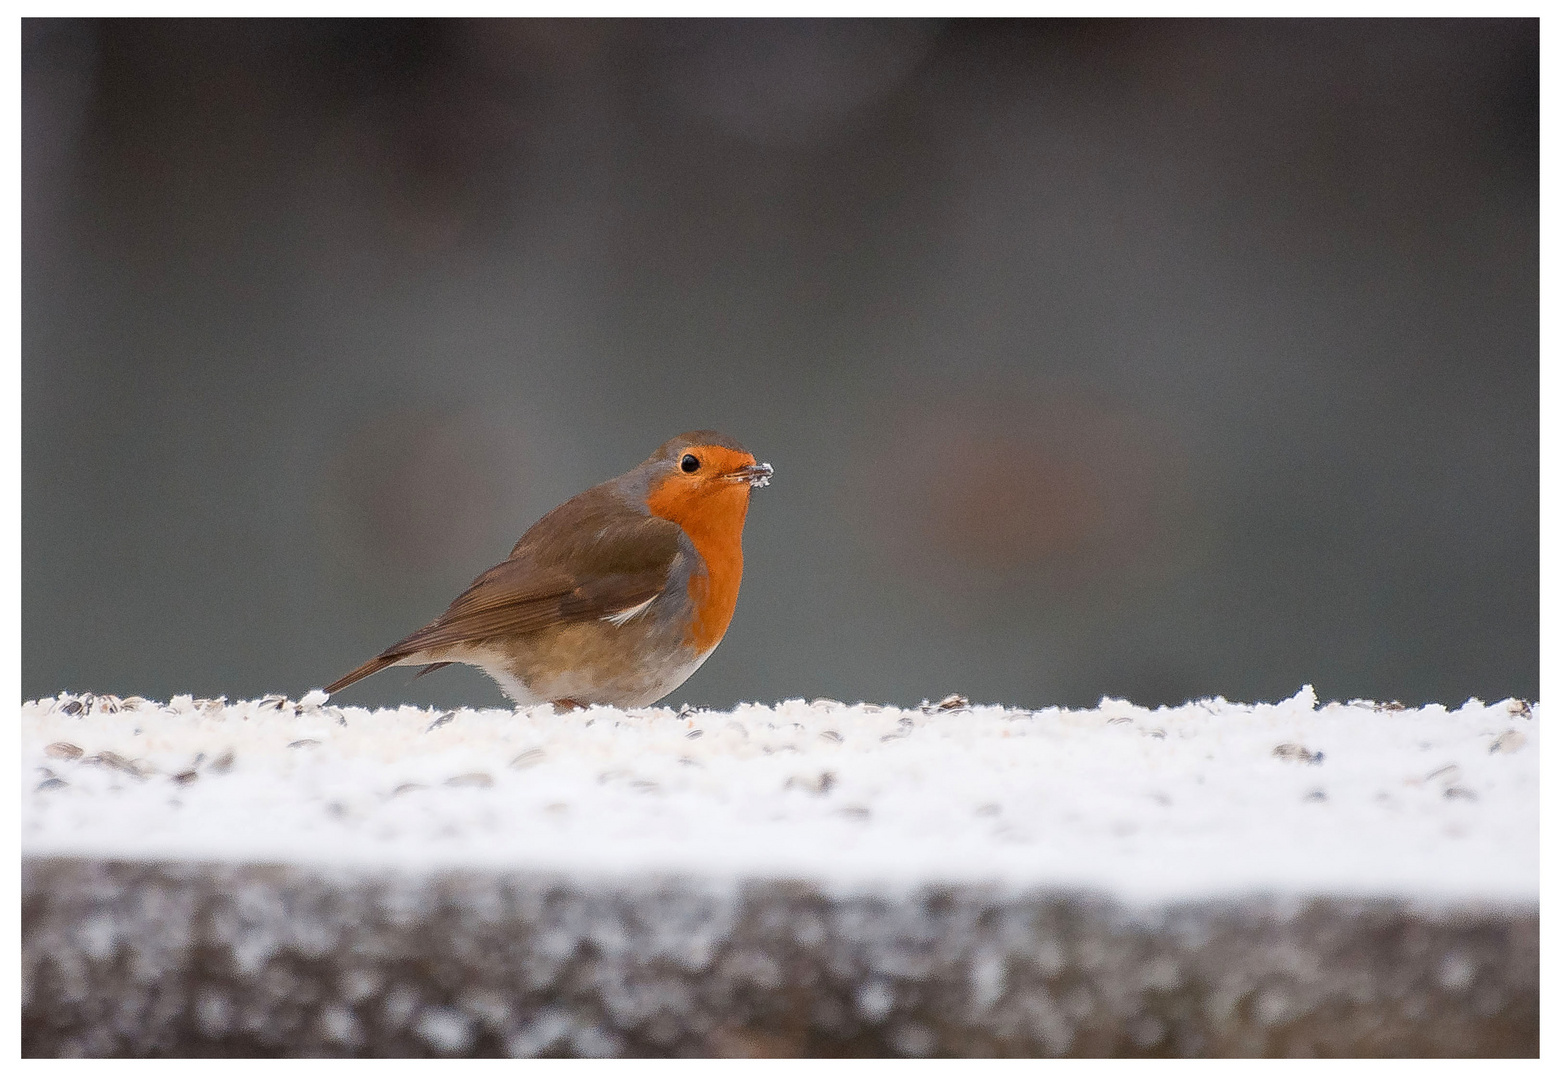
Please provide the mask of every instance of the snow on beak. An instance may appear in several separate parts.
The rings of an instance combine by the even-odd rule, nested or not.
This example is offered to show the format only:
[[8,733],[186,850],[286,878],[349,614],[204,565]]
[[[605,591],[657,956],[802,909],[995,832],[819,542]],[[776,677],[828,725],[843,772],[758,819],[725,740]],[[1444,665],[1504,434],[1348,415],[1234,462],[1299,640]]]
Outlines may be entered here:
[[725,474],[725,478],[737,482],[748,483],[754,488],[766,486],[769,482],[774,470],[769,463],[754,463]]

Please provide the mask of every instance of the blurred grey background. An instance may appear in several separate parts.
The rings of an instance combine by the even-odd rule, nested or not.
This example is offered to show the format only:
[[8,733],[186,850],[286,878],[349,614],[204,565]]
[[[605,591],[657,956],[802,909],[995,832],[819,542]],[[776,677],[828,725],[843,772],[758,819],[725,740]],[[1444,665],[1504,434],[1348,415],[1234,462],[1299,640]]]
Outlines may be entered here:
[[[23,23],[22,690],[249,696],[318,687],[430,618],[544,511],[691,427],[724,429],[776,466],[775,482],[753,498],[742,600],[724,645],[670,701],[717,705],[804,695],[910,703],[951,692],[1019,705],[1283,697],[1312,681],[1322,697],[1443,702],[1537,694],[1538,48],[1535,22],[29,21]],[[417,681],[395,668],[341,694],[354,703],[499,704],[481,675],[454,667]]]

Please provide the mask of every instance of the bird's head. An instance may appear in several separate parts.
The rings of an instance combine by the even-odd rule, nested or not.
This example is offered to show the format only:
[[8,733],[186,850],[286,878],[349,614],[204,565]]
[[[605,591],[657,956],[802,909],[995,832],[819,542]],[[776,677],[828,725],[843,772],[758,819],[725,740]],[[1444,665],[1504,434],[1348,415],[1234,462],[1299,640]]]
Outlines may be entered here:
[[743,524],[751,489],[767,485],[773,472],[772,466],[761,462],[735,440],[711,430],[687,432],[663,444],[644,464],[648,481],[645,501],[651,514],[677,522],[690,532],[698,526],[733,528],[737,536]]

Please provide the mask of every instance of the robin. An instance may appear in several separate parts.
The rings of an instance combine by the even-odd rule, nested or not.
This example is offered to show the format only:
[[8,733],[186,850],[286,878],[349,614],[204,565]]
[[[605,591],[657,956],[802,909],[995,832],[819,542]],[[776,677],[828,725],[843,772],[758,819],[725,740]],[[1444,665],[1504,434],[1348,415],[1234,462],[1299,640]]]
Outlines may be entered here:
[[518,541],[508,558],[478,577],[440,616],[325,688],[331,694],[391,665],[426,665],[418,675],[458,662],[480,667],[520,707],[549,702],[565,709],[597,704],[631,707],[652,704],[682,684],[708,657],[724,636],[735,608],[743,567],[741,540],[751,489],[766,485],[774,470],[728,436],[702,429],[672,438],[634,469],[571,498],[536,522]]

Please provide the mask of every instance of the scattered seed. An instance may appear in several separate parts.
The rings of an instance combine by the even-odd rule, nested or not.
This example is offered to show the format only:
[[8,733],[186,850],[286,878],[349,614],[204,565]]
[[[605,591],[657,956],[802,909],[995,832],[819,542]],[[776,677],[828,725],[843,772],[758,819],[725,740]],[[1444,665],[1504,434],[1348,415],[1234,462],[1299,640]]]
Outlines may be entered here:
[[325,705],[330,696],[321,689],[312,689],[305,693],[297,703],[297,709],[299,713],[305,711],[313,711]]
[[1451,786],[1444,790],[1443,795],[1444,799],[1455,800],[1477,801],[1477,797],[1475,793],[1469,789],[1457,786]]
[[834,730],[825,730],[820,733],[820,737],[827,740],[838,743],[842,743],[843,739],[840,733]]
[[429,733],[451,722],[456,717],[456,711],[448,711],[441,714],[431,722],[424,733]]
[[835,787],[837,782],[836,774],[831,771],[824,771],[813,777],[807,776],[793,776],[787,779],[784,785],[785,790],[798,789],[806,791],[814,795],[825,795]]
[[40,782],[35,790],[40,792],[42,791],[55,790],[69,786],[67,781],[55,777],[51,777]]
[[309,738],[303,738],[291,742],[287,744],[287,748],[292,749],[301,749],[321,745],[320,740]]
[[427,785],[415,782],[403,782],[395,787],[391,793],[391,798],[397,797],[401,795],[420,790],[426,790]]
[[232,750],[228,749],[216,757],[211,763],[210,767],[211,771],[221,774],[225,774],[233,767],[235,756]]
[[690,740],[695,740],[701,738],[704,733],[702,729],[696,729],[696,728],[686,732],[685,737]]
[[73,760],[81,757],[84,752],[80,747],[68,742],[61,741],[49,744],[45,749],[45,754],[49,757],[58,759]]
[[74,716],[79,715],[85,707],[81,701],[72,699],[68,701],[58,710],[67,715]]
[[1150,728],[1148,729],[1143,729],[1140,734],[1144,736],[1160,740],[1165,739],[1166,735],[1165,730],[1158,728]]
[[860,806],[846,806],[837,811],[840,815],[853,820],[864,820],[869,818],[871,812],[868,808]]
[[1489,753],[1513,753],[1525,745],[1527,738],[1523,733],[1516,730],[1510,730],[1503,733],[1493,740],[1489,749]]
[[961,711],[970,707],[970,702],[964,695],[954,693],[945,697],[935,704],[927,708],[922,704],[921,710],[931,713],[939,713]]
[[842,702],[836,700],[823,697],[813,698],[810,703],[813,708],[820,708],[829,711],[836,709],[845,707]]
[[1510,699],[1508,707],[1510,714],[1524,718],[1529,718],[1532,714],[1531,708],[1530,704],[1522,699]]
[[1424,779],[1429,780],[1435,780],[1447,786],[1452,785],[1460,779],[1462,771],[1456,764],[1450,763],[1428,773]]
[[1106,724],[1113,725],[1130,724],[1134,722],[1132,718],[1122,716],[1110,718]]
[[1322,790],[1317,789],[1309,792],[1305,797],[1305,801],[1312,802],[1324,802],[1328,800],[1326,793]]
[[104,751],[100,753],[82,758],[82,763],[99,765],[123,772],[138,779],[144,779],[149,770],[138,763],[112,751]]
[[192,783],[198,779],[198,772],[192,768],[176,774],[171,777],[172,781],[182,786]]
[[544,749],[540,747],[531,747],[518,754],[510,763],[510,768],[522,769],[534,766],[540,763],[546,756]]
[[489,774],[482,772],[472,772],[453,777],[445,781],[445,786],[456,787],[474,787],[487,788],[493,786],[493,779]]
[[1311,764],[1319,764],[1323,762],[1325,754],[1321,751],[1312,751],[1302,745],[1294,743],[1284,743],[1279,745],[1273,750],[1272,755],[1283,760]]
[[287,704],[288,700],[285,695],[276,695],[268,695],[261,700],[258,707],[263,708],[271,708],[277,711],[282,711]]
[[661,786],[655,781],[642,779],[638,779],[630,782],[629,786],[634,789],[646,794],[658,792]]

